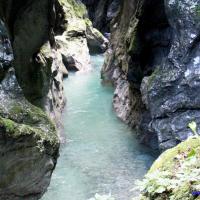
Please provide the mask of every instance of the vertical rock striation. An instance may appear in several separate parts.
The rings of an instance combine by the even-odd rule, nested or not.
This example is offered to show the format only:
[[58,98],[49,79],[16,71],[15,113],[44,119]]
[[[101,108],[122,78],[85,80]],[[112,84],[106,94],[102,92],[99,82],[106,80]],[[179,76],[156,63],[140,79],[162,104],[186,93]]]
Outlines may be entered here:
[[189,1],[184,0],[178,1],[149,1],[145,0],[141,1],[134,0],[128,1],[125,0],[121,5],[120,11],[117,17],[112,21],[111,42],[110,48],[107,53],[107,58],[102,70],[102,78],[106,81],[112,81],[116,88],[113,103],[119,117],[128,124],[138,127],[142,134],[143,141],[152,141],[154,145],[156,140],[150,140],[157,137],[160,149],[164,149],[169,148],[186,139],[190,134],[187,124],[191,121],[195,120],[199,125],[199,73],[198,75],[200,62],[199,56],[199,32],[200,28],[199,19],[199,0]]
[[[1,0],[0,4],[1,6],[0,15],[6,26],[7,27],[13,50],[14,58],[13,64],[15,68],[16,76],[19,84],[23,91],[26,98],[35,105],[47,110],[49,109],[51,115],[56,115],[54,107],[52,90],[54,83],[55,76],[52,79],[53,71],[52,65],[54,65],[53,53],[52,48],[54,48],[54,43],[53,36],[56,28],[53,21],[57,19],[55,8],[55,4],[53,1],[45,0],[41,2],[37,1],[11,1],[9,2]],[[64,98],[58,100],[59,101],[57,109],[58,113],[62,110],[64,103]],[[62,97],[63,90],[60,91]],[[62,80],[58,81],[62,84]],[[58,68],[58,66],[53,68]]]
[[200,87],[199,80],[200,82],[199,75],[200,59],[199,55],[200,51],[199,39],[200,33],[200,25],[199,21],[200,17],[198,10],[200,5],[200,0],[190,1],[183,0],[181,1],[165,1],[165,8],[169,23],[173,31],[173,37],[171,41],[171,46],[170,51],[166,59],[158,66],[154,72],[146,81],[143,85],[143,95],[146,100],[146,104],[150,111],[153,120],[151,126],[153,131],[157,132],[161,148],[168,148],[173,146],[181,141],[185,140],[189,136],[191,135],[190,131],[187,127],[187,124],[192,121],[196,121],[199,125],[199,119],[200,115],[199,108],[200,103],[199,94]]
[[82,0],[83,3],[87,6],[89,17],[92,20],[94,27],[104,33],[110,33],[110,24],[112,20],[112,19],[116,17],[119,10],[120,4],[123,1],[119,0]]

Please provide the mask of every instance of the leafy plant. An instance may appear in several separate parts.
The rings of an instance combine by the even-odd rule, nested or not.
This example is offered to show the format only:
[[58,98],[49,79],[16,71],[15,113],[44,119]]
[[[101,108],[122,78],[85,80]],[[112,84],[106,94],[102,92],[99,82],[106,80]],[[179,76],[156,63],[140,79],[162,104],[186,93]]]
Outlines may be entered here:
[[197,130],[197,125],[195,121],[193,121],[189,123],[188,126],[192,131],[194,134],[195,135],[199,136],[198,135]]
[[[138,181],[137,184],[140,190],[142,195],[142,199],[148,200],[153,199],[155,200],[166,199],[172,200],[193,199],[192,191],[200,191],[200,143],[199,141],[200,137],[196,137],[188,139],[192,145],[185,148],[187,149],[181,150],[181,146],[175,147],[177,150],[172,149],[165,153],[166,154],[171,155],[172,160],[170,161],[166,160],[163,164],[153,170],[150,170],[142,181]],[[191,123],[190,126],[196,132],[196,123]],[[172,152],[178,152],[173,156]],[[158,159],[159,163],[162,161]],[[181,145],[184,146],[184,143]],[[196,140],[196,144],[194,144]]]
[[200,6],[198,4],[195,8],[195,10],[198,16],[200,16]]

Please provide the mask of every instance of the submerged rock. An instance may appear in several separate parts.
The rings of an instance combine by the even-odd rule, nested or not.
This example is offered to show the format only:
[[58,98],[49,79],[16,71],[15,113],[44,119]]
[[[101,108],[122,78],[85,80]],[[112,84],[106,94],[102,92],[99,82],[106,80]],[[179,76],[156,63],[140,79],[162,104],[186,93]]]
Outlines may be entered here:
[[17,82],[13,71],[9,71],[6,77],[2,82],[0,86],[0,158],[1,162],[0,169],[0,199],[5,200],[20,200],[24,199],[31,200],[37,200],[43,195],[49,185],[52,173],[55,167],[58,155],[59,141],[56,131],[55,126],[43,111],[29,103],[25,98]]

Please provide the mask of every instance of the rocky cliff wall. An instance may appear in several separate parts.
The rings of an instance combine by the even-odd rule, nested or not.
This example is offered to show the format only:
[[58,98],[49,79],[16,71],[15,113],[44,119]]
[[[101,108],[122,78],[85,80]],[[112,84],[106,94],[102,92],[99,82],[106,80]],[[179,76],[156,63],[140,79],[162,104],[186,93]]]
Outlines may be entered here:
[[142,132],[142,136],[143,141],[155,146],[157,137],[160,150],[169,148],[184,140],[190,135],[190,130],[186,127],[189,122],[195,120],[199,125],[199,83],[198,69],[200,65],[199,55],[199,32],[200,28],[199,19],[199,0],[187,1],[186,0],[176,1],[148,1],[126,0],[122,2],[120,11],[118,15],[112,23],[111,45],[107,53],[106,61],[102,70],[102,78],[106,81],[112,81],[116,88],[113,103],[118,116],[124,121],[132,126],[136,126]]
[[25,199],[30,200],[35,200],[40,198],[46,190],[50,182],[52,173],[55,167],[59,153],[59,140],[54,123],[50,119],[41,109],[30,104],[24,96],[23,93],[16,80],[15,74],[13,70],[9,70],[4,79],[0,85],[0,159],[1,163],[0,170],[0,199],[5,200],[21,200]]
[[[90,20],[86,18],[87,14],[85,6],[79,2],[72,0],[45,0],[41,1],[33,0],[25,0],[21,1],[15,0],[8,1],[0,0],[0,17],[2,21],[0,29],[5,31],[0,33],[0,36],[4,35],[9,38],[11,45],[11,54],[14,58],[14,61],[9,60],[7,68],[5,65],[5,56],[0,62],[1,67],[0,86],[0,159],[1,163],[0,170],[0,199],[5,200],[20,200],[24,199],[29,200],[35,200],[41,198],[50,183],[51,175],[55,167],[59,153],[59,139],[58,130],[61,125],[60,120],[61,114],[65,104],[63,81],[63,77],[68,75],[68,70],[78,70],[82,71],[90,69],[89,47],[103,52],[107,47],[108,42],[99,31],[93,28]],[[3,52],[5,46],[2,41]]]
[[120,7],[122,0],[82,0],[83,3],[87,6],[89,17],[93,23],[94,27],[101,31],[103,33],[110,33],[110,25],[112,20],[116,17]]
[[[108,41],[104,38],[102,34],[92,27],[91,22],[86,18],[87,12],[85,6],[79,2],[73,0],[43,1],[41,5],[39,1],[24,1],[22,4],[17,1],[13,1],[9,5],[8,2],[2,0],[0,15],[7,28],[13,49],[14,59],[14,66],[19,84],[28,100],[35,105],[45,109],[53,119],[59,118],[59,114],[62,110],[65,103],[63,95],[62,76],[67,74],[66,68],[69,70],[88,70],[90,66],[89,48],[104,51],[106,50]],[[55,90],[57,94],[53,94]]]

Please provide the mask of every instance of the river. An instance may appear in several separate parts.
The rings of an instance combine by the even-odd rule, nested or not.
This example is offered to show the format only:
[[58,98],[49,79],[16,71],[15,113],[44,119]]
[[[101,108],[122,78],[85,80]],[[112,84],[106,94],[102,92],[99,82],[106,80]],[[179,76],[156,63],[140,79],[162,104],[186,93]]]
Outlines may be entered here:
[[118,200],[129,200],[136,194],[132,189],[136,180],[142,178],[155,159],[148,148],[140,144],[136,138],[133,130],[119,120],[116,116],[112,108],[113,87],[109,86],[102,86],[100,78],[100,69],[103,63],[104,57],[101,55],[92,56],[93,71],[86,73],[75,73],[70,75],[65,81],[65,92],[67,99],[67,107],[63,115],[64,130],[67,140],[66,144],[62,145],[59,159],[55,170],[53,174],[51,183],[47,193],[43,196],[42,200],[86,200],[92,197],[97,193],[102,194],[106,194],[110,193]]

